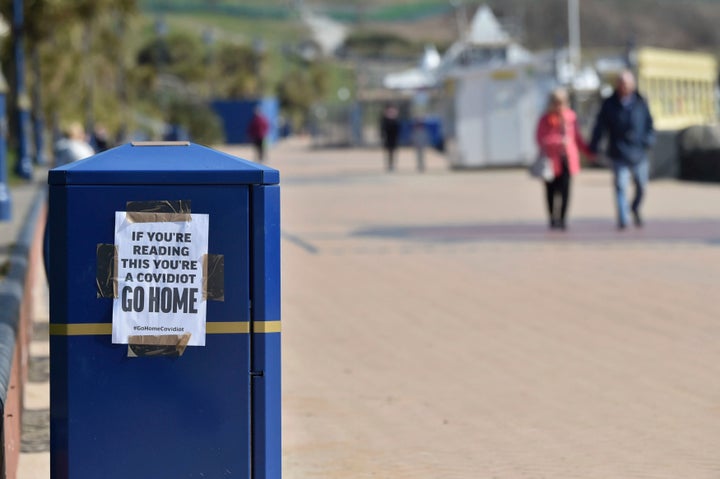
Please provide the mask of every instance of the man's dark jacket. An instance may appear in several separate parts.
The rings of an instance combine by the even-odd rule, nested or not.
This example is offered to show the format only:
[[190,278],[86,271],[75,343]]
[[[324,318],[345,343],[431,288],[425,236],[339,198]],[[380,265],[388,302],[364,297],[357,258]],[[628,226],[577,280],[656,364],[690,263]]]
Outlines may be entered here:
[[610,97],[605,99],[597,116],[590,144],[591,151],[597,152],[599,143],[604,134],[608,132],[608,140],[606,153],[612,160],[635,164],[647,159],[646,152],[653,145],[655,138],[653,120],[646,102],[642,96],[634,91],[632,99],[627,105],[623,105],[617,92]]

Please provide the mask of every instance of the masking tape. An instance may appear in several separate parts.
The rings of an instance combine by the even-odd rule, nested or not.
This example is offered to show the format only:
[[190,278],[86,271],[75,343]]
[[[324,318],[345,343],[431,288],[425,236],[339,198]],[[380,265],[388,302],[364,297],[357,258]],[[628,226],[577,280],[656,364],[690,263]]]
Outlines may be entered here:
[[96,251],[96,276],[97,298],[117,298],[117,279],[116,275],[118,258],[117,253],[117,247],[113,244],[97,244]]
[[191,200],[157,200],[155,201],[128,201],[126,204],[126,216],[129,222],[136,223],[159,222],[187,222],[191,221]]
[[207,254],[203,256],[203,299],[207,300],[224,301],[224,255]]
[[128,357],[165,356],[177,357],[182,356],[189,342],[191,335],[189,332],[182,335],[133,335],[128,337]]

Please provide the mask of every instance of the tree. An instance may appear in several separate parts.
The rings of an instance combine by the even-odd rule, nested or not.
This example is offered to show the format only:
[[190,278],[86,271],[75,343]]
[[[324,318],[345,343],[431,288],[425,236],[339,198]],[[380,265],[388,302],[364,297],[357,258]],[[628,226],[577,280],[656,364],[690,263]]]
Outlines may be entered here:
[[342,48],[344,55],[351,57],[381,58],[396,57],[413,57],[417,55],[418,47],[412,42],[398,35],[391,33],[367,31],[354,32],[347,38]]
[[257,96],[260,91],[260,85],[264,84],[263,68],[265,54],[246,45],[226,43],[220,46],[215,60],[218,81],[217,88],[218,94],[227,98],[247,98]]
[[[42,90],[41,105],[35,105],[36,114],[62,121],[76,120],[84,117],[88,125],[92,124],[96,115],[117,122],[121,120],[100,110],[119,111],[119,97],[116,93],[117,80],[125,63],[121,61],[124,44],[124,29],[119,27],[136,12],[137,0],[24,0],[25,27],[23,32],[27,49],[38,58],[37,68],[30,77],[29,86],[37,91]],[[0,12],[6,18],[12,18],[12,0],[2,0],[0,4]],[[100,105],[94,93],[97,84],[110,87],[111,92],[100,96]],[[12,59],[6,47],[2,58],[5,72],[11,71]],[[52,75],[42,75],[42,72],[52,72]]]
[[277,94],[282,108],[287,113],[294,128],[298,129],[307,124],[312,107],[326,96],[329,83],[329,74],[326,67],[323,63],[314,63],[304,68],[297,68],[284,77],[280,82],[277,88]]

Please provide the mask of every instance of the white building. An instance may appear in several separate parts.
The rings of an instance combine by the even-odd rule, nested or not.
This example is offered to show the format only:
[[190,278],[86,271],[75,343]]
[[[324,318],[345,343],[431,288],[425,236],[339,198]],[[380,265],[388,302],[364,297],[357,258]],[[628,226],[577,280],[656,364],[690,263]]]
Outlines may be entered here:
[[445,141],[447,157],[452,168],[472,168],[494,166],[524,165],[530,163],[537,154],[535,139],[536,124],[545,104],[547,95],[554,84],[555,78],[551,66],[539,64],[531,53],[512,40],[488,7],[484,6],[478,9],[473,18],[467,35],[448,50],[440,67],[440,76],[447,100],[445,116]]
[[[441,91],[444,99],[443,124],[447,157],[453,168],[524,165],[529,164],[537,155],[535,132],[537,122],[545,107],[548,94],[557,84],[572,84],[576,77],[563,66],[570,60],[567,52],[555,56],[535,55],[514,41],[504,29],[489,7],[481,6],[476,12],[465,35],[450,47],[435,67],[421,67],[386,76],[385,87],[401,90],[426,89],[432,88]],[[586,72],[582,80],[583,85],[593,84],[596,79]]]

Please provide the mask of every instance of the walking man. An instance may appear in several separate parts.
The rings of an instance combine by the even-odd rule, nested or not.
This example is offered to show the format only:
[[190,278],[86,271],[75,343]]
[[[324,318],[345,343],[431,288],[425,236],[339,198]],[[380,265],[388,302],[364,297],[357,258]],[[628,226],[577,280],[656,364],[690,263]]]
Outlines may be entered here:
[[[607,134],[607,142],[606,153],[611,161],[613,173],[617,212],[617,226],[619,230],[626,229],[631,212],[635,226],[642,227],[641,206],[648,182],[649,169],[648,151],[655,141],[653,122],[646,100],[637,92],[635,78],[631,71],[625,70],[619,75],[613,95],[604,100],[597,116],[589,148],[593,153],[597,153],[599,144],[604,135]],[[633,202],[628,206],[627,189],[631,177],[635,186]]]
[[394,105],[388,104],[384,109],[380,121],[380,131],[383,147],[386,152],[386,161],[387,171],[392,172],[395,168],[395,156],[400,133],[400,122],[398,109]]

